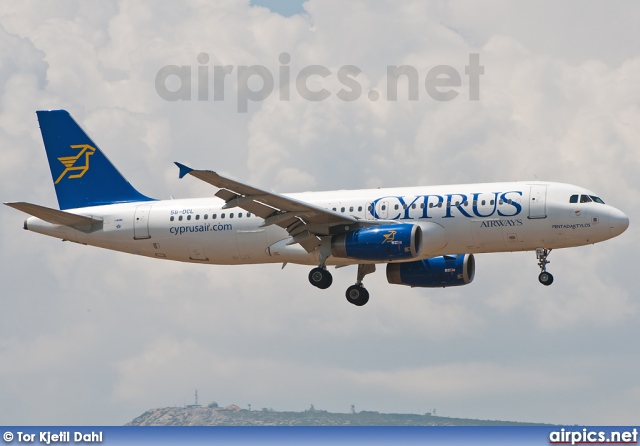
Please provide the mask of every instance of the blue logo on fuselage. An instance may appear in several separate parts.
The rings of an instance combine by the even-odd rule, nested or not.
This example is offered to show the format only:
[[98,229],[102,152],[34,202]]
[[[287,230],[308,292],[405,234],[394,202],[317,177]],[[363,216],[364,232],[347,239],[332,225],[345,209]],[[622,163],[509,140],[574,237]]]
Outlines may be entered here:
[[[454,209],[462,216],[468,218],[480,217],[481,218],[490,217],[496,214],[501,217],[512,217],[520,214],[523,206],[516,200],[524,194],[520,191],[507,191],[509,192],[473,193],[469,196],[465,194],[453,194],[439,195],[435,194],[415,196],[409,203],[403,196],[389,196],[381,197],[373,201],[368,211],[374,219],[381,219],[378,213],[377,204],[381,201],[387,201],[394,204],[399,203],[400,211],[397,215],[388,217],[392,220],[427,219],[434,218],[429,213],[435,213],[437,209],[444,208],[446,213],[440,218],[455,218]],[[422,210],[421,217],[410,216],[410,212],[414,205]],[[478,205],[483,201],[490,204]]]

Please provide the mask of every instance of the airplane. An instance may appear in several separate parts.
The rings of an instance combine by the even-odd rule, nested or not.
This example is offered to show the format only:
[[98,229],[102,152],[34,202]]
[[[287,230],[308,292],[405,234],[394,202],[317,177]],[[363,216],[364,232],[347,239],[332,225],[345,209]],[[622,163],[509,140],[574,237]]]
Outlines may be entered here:
[[363,277],[376,271],[376,265],[386,265],[387,281],[392,284],[428,288],[466,285],[474,281],[476,253],[535,251],[540,270],[539,283],[549,286],[555,278],[546,269],[551,250],[592,244],[616,237],[627,229],[630,220],[623,212],[607,204],[593,192],[574,185],[542,181],[510,182],[314,192],[283,194],[266,191],[207,170],[196,170],[178,162],[179,178],[194,177],[217,188],[215,197],[159,200],[141,194],[125,179],[94,142],[65,110],[36,111],[60,210],[24,202],[4,203],[32,216],[24,220],[24,229],[72,242],[160,259],[194,263],[231,265],[273,263],[310,265],[309,282],[319,289],[329,289],[333,280],[327,266],[357,265],[356,283],[346,290],[347,301],[357,306],[366,305],[370,294],[363,285]]

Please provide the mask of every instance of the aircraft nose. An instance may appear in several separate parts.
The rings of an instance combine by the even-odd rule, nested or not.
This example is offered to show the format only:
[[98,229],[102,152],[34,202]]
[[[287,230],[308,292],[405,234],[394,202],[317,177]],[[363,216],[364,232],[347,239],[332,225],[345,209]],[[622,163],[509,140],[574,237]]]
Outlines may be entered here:
[[615,208],[611,208],[610,213],[610,228],[611,236],[615,237],[621,234],[628,228],[629,224],[629,220],[627,216],[621,211]]

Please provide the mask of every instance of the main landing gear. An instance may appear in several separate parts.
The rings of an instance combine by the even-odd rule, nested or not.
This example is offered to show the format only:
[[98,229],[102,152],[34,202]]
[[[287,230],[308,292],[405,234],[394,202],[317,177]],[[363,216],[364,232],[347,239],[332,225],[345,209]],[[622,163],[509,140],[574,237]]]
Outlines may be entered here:
[[[326,289],[330,287],[333,281],[331,273],[326,268],[325,263],[330,254],[330,243],[325,243],[320,247],[319,266],[311,270],[308,277],[311,284],[320,289]],[[324,240],[328,242],[328,239]]]
[[[364,287],[362,282],[365,275],[375,272],[375,265],[371,264],[364,265],[360,264],[358,267],[357,279],[356,284],[349,287],[346,292],[346,297],[347,301],[356,306],[364,306],[369,300],[369,293]],[[309,282],[314,286],[320,289],[325,289],[332,285],[332,274],[324,267],[320,266],[311,270],[309,274]]]
[[364,287],[362,283],[364,276],[375,272],[375,264],[359,264],[358,266],[357,279],[356,284],[349,287],[346,292],[346,297],[347,301],[356,306],[364,306],[369,300],[369,292]]
[[330,272],[326,268],[322,267],[315,267],[309,274],[309,282],[314,286],[320,289],[326,289],[331,286],[332,282],[332,276]]
[[546,286],[552,285],[554,279],[552,274],[546,271],[546,265],[551,262],[547,260],[547,258],[551,251],[543,248],[536,248],[536,256],[538,260],[538,266],[540,267],[541,271],[538,278],[540,283]]

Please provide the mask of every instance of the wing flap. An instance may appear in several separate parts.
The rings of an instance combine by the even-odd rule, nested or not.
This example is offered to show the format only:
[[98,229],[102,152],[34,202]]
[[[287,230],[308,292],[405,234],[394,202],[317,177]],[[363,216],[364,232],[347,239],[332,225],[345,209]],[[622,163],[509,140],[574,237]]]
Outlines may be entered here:
[[225,201],[224,209],[239,207],[260,217],[265,220],[261,227],[276,225],[285,229],[293,237],[289,244],[299,244],[308,252],[315,250],[320,244],[320,236],[325,236],[331,234],[333,229],[342,225],[352,227],[357,227],[363,223],[354,217],[344,215],[328,209],[272,192],[265,191],[222,176],[215,172],[206,170],[195,170],[176,162],[180,170],[180,178],[191,175],[220,189],[215,195]]
[[224,200],[226,204],[222,209],[228,209],[234,207],[240,207],[262,218],[266,218],[278,211],[273,208],[255,201],[249,196],[242,196],[230,191],[226,189],[220,189],[215,195]]
[[232,206],[236,200],[235,205],[244,209],[251,203],[258,203],[264,205],[265,210],[272,208],[271,214],[264,216],[255,211],[256,215],[266,218],[278,211],[289,212],[296,216],[300,216],[305,222],[321,224],[330,226],[340,224],[357,224],[357,219],[342,214],[279,194],[262,190],[222,176],[213,171],[191,169],[177,162],[182,177],[188,174],[221,189],[216,195]]

